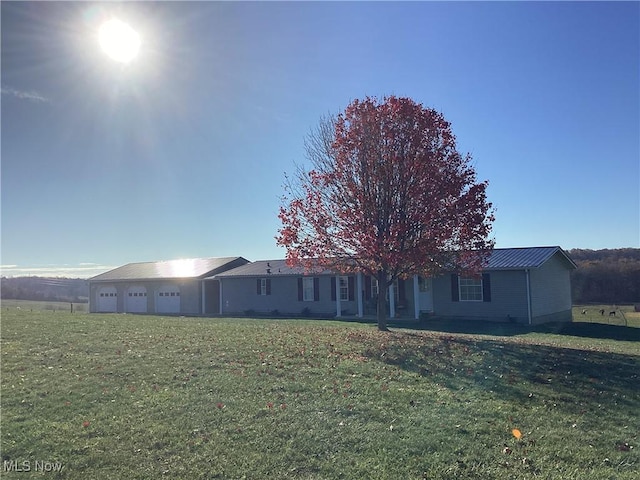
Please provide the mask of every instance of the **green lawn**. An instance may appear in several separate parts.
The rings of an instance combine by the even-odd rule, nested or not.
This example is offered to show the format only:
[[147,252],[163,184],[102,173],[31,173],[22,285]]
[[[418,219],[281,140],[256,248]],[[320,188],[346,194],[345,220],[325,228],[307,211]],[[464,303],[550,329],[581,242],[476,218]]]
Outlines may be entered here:
[[[600,323],[610,325],[618,325],[636,327],[640,327],[640,312],[635,312],[634,306],[630,305],[617,306],[607,305],[584,305],[582,306],[574,306],[573,311],[573,316],[574,322],[579,322]],[[616,312],[611,316],[610,312]]]
[[[178,318],[126,315],[93,315],[3,308],[1,332],[2,478],[128,479],[269,478],[325,479],[637,479],[640,475],[640,343],[611,338],[595,338],[589,324],[573,326],[572,335],[562,334],[562,329],[512,330],[500,336],[402,329],[387,334],[377,332],[373,325],[353,322]],[[616,335],[632,338],[637,329],[617,326]],[[36,472],[36,467],[53,469],[62,464],[62,472]],[[31,472],[8,472],[27,465]],[[514,428],[523,433],[519,440],[511,433]]]
[[25,300],[3,299],[2,302],[2,309],[6,311],[17,309],[33,312],[41,311],[62,312],[71,312],[71,305],[73,305],[73,311],[77,313],[82,312],[87,313],[89,309],[89,303],[76,303],[56,301],[37,301]]

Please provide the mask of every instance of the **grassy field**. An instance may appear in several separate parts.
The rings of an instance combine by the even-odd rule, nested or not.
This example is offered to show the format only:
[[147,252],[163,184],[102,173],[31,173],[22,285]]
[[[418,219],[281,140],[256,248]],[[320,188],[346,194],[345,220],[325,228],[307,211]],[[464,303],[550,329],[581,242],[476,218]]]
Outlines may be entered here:
[[[579,305],[573,307],[573,316],[574,322],[602,323],[609,325],[619,325],[635,327],[640,327],[640,312],[634,312],[634,305],[625,305],[621,306],[609,305]],[[609,314],[615,311],[614,315]]]
[[[377,332],[373,325],[353,322],[175,318],[127,315],[96,315],[3,308],[1,336],[2,379],[1,384],[3,478],[126,479],[285,478],[308,479],[637,479],[640,475],[640,342],[612,338],[634,339],[638,329],[618,326],[573,324],[570,336],[560,328],[500,331],[498,326],[486,327],[483,334],[401,329],[388,334]],[[446,324],[426,325],[443,331]]]
[[[71,302],[47,301],[38,301],[3,299],[1,304],[3,310],[8,311],[15,309],[23,310],[31,312],[38,311],[63,312],[67,312],[71,313]],[[73,311],[77,313],[82,312],[87,313],[89,309],[89,303],[73,303]]]

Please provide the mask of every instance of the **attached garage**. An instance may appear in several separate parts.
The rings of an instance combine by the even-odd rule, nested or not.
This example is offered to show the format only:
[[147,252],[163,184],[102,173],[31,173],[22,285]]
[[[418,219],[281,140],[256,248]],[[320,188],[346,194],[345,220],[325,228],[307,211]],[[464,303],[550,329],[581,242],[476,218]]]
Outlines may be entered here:
[[147,297],[147,289],[143,286],[133,286],[128,289],[127,294],[125,298],[125,311],[128,313],[146,313],[148,308]]
[[176,285],[165,285],[158,290],[156,300],[156,313],[181,313],[181,305],[180,288]]
[[190,315],[200,315],[217,312],[219,308],[218,289],[212,295],[211,286],[217,286],[217,282],[205,281],[205,279],[222,272],[249,263],[242,257],[215,257],[136,263],[124,265],[89,279],[90,312],[142,313]]
[[97,296],[97,311],[99,312],[110,313],[117,312],[117,291],[115,287],[111,286],[105,286],[98,289]]

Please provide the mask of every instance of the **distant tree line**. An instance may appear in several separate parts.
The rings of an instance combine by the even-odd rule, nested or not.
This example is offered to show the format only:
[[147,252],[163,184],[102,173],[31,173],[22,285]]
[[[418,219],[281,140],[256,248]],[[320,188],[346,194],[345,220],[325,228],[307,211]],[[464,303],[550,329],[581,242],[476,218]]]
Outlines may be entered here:
[[640,303],[640,249],[630,248],[617,249],[593,250],[576,249],[567,251],[579,268],[572,272],[572,288],[573,302],[577,304],[590,303],[616,304],[629,303]]
[[11,299],[41,301],[60,301],[78,303],[83,303],[88,302],[88,282],[83,279],[53,278],[39,277],[11,277],[13,278],[1,277],[0,295],[2,299]]

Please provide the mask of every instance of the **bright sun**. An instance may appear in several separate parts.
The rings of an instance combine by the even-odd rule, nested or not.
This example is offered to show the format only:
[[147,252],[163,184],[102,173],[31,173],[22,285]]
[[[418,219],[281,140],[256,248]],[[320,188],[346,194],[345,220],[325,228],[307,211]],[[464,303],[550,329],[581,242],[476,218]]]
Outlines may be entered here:
[[129,25],[115,18],[113,18],[100,25],[98,36],[100,46],[107,55],[114,60],[123,63],[128,63],[136,57],[139,51],[141,43],[140,35]]

